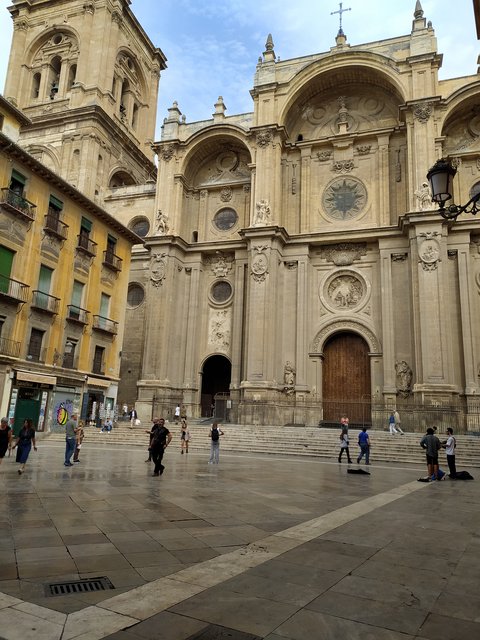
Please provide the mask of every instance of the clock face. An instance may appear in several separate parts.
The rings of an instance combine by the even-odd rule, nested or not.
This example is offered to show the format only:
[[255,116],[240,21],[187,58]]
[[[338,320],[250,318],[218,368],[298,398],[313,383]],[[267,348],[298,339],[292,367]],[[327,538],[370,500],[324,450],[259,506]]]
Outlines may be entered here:
[[336,179],[325,189],[322,201],[324,210],[331,219],[343,221],[347,221],[355,218],[361,213],[365,206],[367,201],[367,192],[365,187],[361,181],[352,177],[342,177]]

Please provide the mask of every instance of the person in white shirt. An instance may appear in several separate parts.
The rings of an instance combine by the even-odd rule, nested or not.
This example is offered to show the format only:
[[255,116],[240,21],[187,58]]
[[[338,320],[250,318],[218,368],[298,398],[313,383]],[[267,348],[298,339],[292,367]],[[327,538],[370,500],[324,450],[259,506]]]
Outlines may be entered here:
[[442,443],[444,448],[446,449],[446,453],[447,461],[449,469],[449,476],[452,480],[456,478],[456,465],[455,458],[456,444],[456,440],[453,434],[453,428],[447,428],[447,440]]

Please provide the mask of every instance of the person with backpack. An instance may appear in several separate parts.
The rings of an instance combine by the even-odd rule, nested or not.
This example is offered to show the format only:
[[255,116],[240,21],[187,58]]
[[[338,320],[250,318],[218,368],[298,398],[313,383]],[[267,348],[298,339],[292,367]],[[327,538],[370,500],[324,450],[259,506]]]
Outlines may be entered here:
[[219,464],[219,452],[220,436],[224,435],[224,432],[220,428],[217,422],[214,422],[210,430],[209,435],[211,442],[211,450],[209,462],[208,464]]
[[154,423],[151,431],[150,448],[153,461],[155,465],[153,474],[152,475],[157,477],[163,474],[165,468],[162,462],[164,452],[172,439],[172,435],[165,426],[165,420],[162,418],[154,418]]
[[449,469],[449,477],[452,479],[456,479],[456,464],[455,460],[456,444],[456,440],[453,434],[453,429],[449,427],[447,430],[447,440],[442,443],[442,446],[446,449],[446,453],[447,461]]
[[425,435],[420,442],[420,446],[426,451],[426,455],[428,474],[428,478],[434,480],[440,480],[443,476],[439,472],[438,453],[441,447],[440,441],[435,434],[435,428],[428,427]]

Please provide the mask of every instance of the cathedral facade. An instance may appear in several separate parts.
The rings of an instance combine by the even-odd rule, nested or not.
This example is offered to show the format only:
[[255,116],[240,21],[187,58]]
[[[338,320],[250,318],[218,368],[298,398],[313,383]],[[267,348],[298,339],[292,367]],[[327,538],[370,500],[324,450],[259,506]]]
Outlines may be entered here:
[[[16,27],[6,92],[34,123],[21,135],[30,152],[50,156],[55,169],[87,192],[145,240],[133,250],[118,401],[135,404],[143,420],[158,412],[169,418],[178,402],[187,416],[215,415],[238,423],[311,424],[336,422],[344,412],[356,423],[384,424],[386,411],[396,408],[410,416],[412,428],[423,428],[429,410],[452,408],[458,429],[477,429],[480,353],[480,230],[475,219],[463,214],[454,224],[443,221],[432,204],[425,175],[439,157],[449,157],[457,168],[454,199],[462,203],[480,189],[480,125],[478,76],[439,80],[441,62],[434,31],[417,1],[409,35],[352,47],[341,30],[330,51],[280,62],[270,35],[253,75],[253,112],[229,116],[220,96],[210,120],[188,123],[175,102],[163,123],[161,139],[152,146],[158,158],[158,173],[150,157],[158,76],[165,65],[164,55],[150,43],[124,0],[73,1],[69,17],[60,25],[52,17],[48,28],[30,32],[34,21],[22,2],[14,2]],[[105,22],[105,63],[93,70],[85,29],[94,38],[98,18]],[[15,73],[23,37],[29,58],[18,77]],[[64,2],[50,2],[56,12]],[[65,47],[65,60],[55,46]],[[45,129],[50,139],[41,143]]]

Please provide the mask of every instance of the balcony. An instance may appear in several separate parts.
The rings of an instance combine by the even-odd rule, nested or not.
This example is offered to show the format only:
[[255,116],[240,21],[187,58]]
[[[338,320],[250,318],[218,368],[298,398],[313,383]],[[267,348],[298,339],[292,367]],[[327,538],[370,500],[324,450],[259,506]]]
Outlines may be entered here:
[[103,265],[109,268],[114,271],[119,272],[122,270],[122,259],[110,250],[103,251]]
[[15,341],[0,337],[0,355],[18,358],[20,354],[21,343]]
[[69,321],[84,325],[88,324],[89,316],[90,312],[77,306],[73,305],[67,305],[67,314],[66,319]]
[[68,233],[68,225],[61,221],[57,214],[55,214],[49,211],[44,217],[44,232],[55,237],[61,240],[66,240]]
[[97,244],[86,235],[80,233],[77,237],[78,241],[77,246],[77,250],[82,252],[92,257],[96,256],[97,248]]
[[8,188],[2,188],[1,190],[0,203],[4,208],[30,222],[35,220],[36,205],[35,205],[27,200],[22,196]]
[[58,314],[60,299],[35,289],[32,293],[32,301],[31,306],[35,309],[44,313],[52,315]]
[[0,274],[0,298],[16,304],[27,302],[29,289],[30,287],[25,284]]
[[112,320],[98,315],[93,315],[93,329],[99,331],[113,335],[117,335],[118,331],[118,323]]

